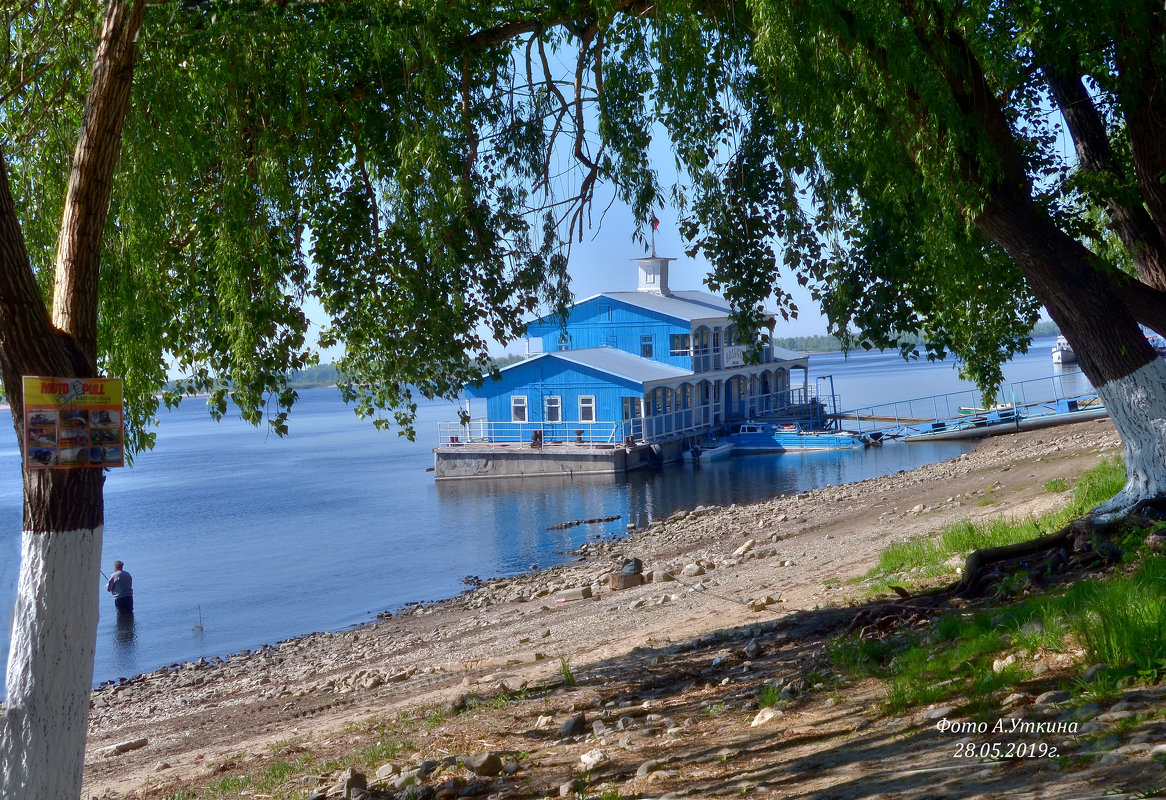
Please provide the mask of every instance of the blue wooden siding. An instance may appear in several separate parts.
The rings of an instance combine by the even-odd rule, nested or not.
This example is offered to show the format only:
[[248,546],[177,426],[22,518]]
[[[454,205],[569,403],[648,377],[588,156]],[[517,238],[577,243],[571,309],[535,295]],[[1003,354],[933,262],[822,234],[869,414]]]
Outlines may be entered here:
[[511,421],[511,396],[527,396],[527,422],[545,422],[545,397],[556,396],[561,398],[562,421],[566,424],[579,421],[579,397],[590,396],[595,398],[595,421],[619,421],[622,417],[622,398],[627,397],[642,397],[642,383],[632,380],[622,379],[589,367],[568,362],[549,356],[542,356],[508,368],[501,373],[502,379],[496,382],[487,380],[480,388],[467,388],[469,397],[486,399],[488,419],[495,422]]
[[[541,338],[544,353],[548,353],[563,349],[578,349],[600,347],[611,347],[639,356],[643,355],[642,346],[644,337],[649,337],[652,345],[652,360],[686,369],[692,369],[692,358],[687,355],[671,355],[671,336],[691,334],[691,326],[688,322],[604,296],[599,296],[580,303],[571,309],[565,333],[556,321],[543,318],[528,324],[527,334],[531,338]],[[565,348],[561,346],[564,334],[567,338]]]

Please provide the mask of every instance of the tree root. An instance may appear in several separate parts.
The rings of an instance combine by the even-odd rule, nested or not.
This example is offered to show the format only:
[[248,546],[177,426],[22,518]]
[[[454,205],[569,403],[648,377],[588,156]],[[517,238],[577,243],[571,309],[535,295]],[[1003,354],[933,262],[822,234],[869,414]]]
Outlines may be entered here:
[[[1108,541],[1108,537],[1116,528],[1134,526],[1148,528],[1163,519],[1163,500],[1143,500],[1133,504],[1121,515],[1108,510],[1103,513],[1091,513],[1073,520],[1056,532],[1027,541],[974,551],[966,559],[963,575],[959,581],[939,591],[938,594],[965,598],[982,594],[990,568],[1001,563],[1050,554],[1050,567],[1056,566],[1063,569],[1071,553],[1080,562],[1095,560],[1110,561],[1120,557],[1120,551]],[[1058,559],[1057,551],[1064,551]]]

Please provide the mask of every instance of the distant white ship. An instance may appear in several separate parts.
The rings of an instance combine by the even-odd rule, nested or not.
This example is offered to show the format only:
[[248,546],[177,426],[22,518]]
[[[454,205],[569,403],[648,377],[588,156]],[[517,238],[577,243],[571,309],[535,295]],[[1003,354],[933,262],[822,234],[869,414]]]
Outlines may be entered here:
[[1055,346],[1051,350],[1053,363],[1058,365],[1073,364],[1077,364],[1077,358],[1071,346],[1067,340],[1063,335],[1058,335]]

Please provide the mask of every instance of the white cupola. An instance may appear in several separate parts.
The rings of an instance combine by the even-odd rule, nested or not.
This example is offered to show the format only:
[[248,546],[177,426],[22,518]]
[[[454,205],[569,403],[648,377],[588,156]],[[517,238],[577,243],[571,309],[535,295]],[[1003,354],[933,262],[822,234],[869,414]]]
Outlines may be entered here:
[[666,296],[671,295],[668,285],[668,275],[669,263],[677,259],[652,256],[633,260],[638,266],[638,291],[649,292]]

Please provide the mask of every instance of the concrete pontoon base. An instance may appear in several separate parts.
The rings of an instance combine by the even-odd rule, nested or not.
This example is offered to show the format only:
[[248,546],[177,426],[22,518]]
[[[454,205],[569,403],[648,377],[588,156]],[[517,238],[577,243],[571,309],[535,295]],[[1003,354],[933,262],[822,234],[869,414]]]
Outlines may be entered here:
[[618,474],[654,466],[680,457],[679,441],[652,445],[642,443],[628,446],[621,444],[563,444],[534,447],[528,444],[469,443],[444,445],[435,449],[435,480],[511,477],[535,477],[586,474]]

